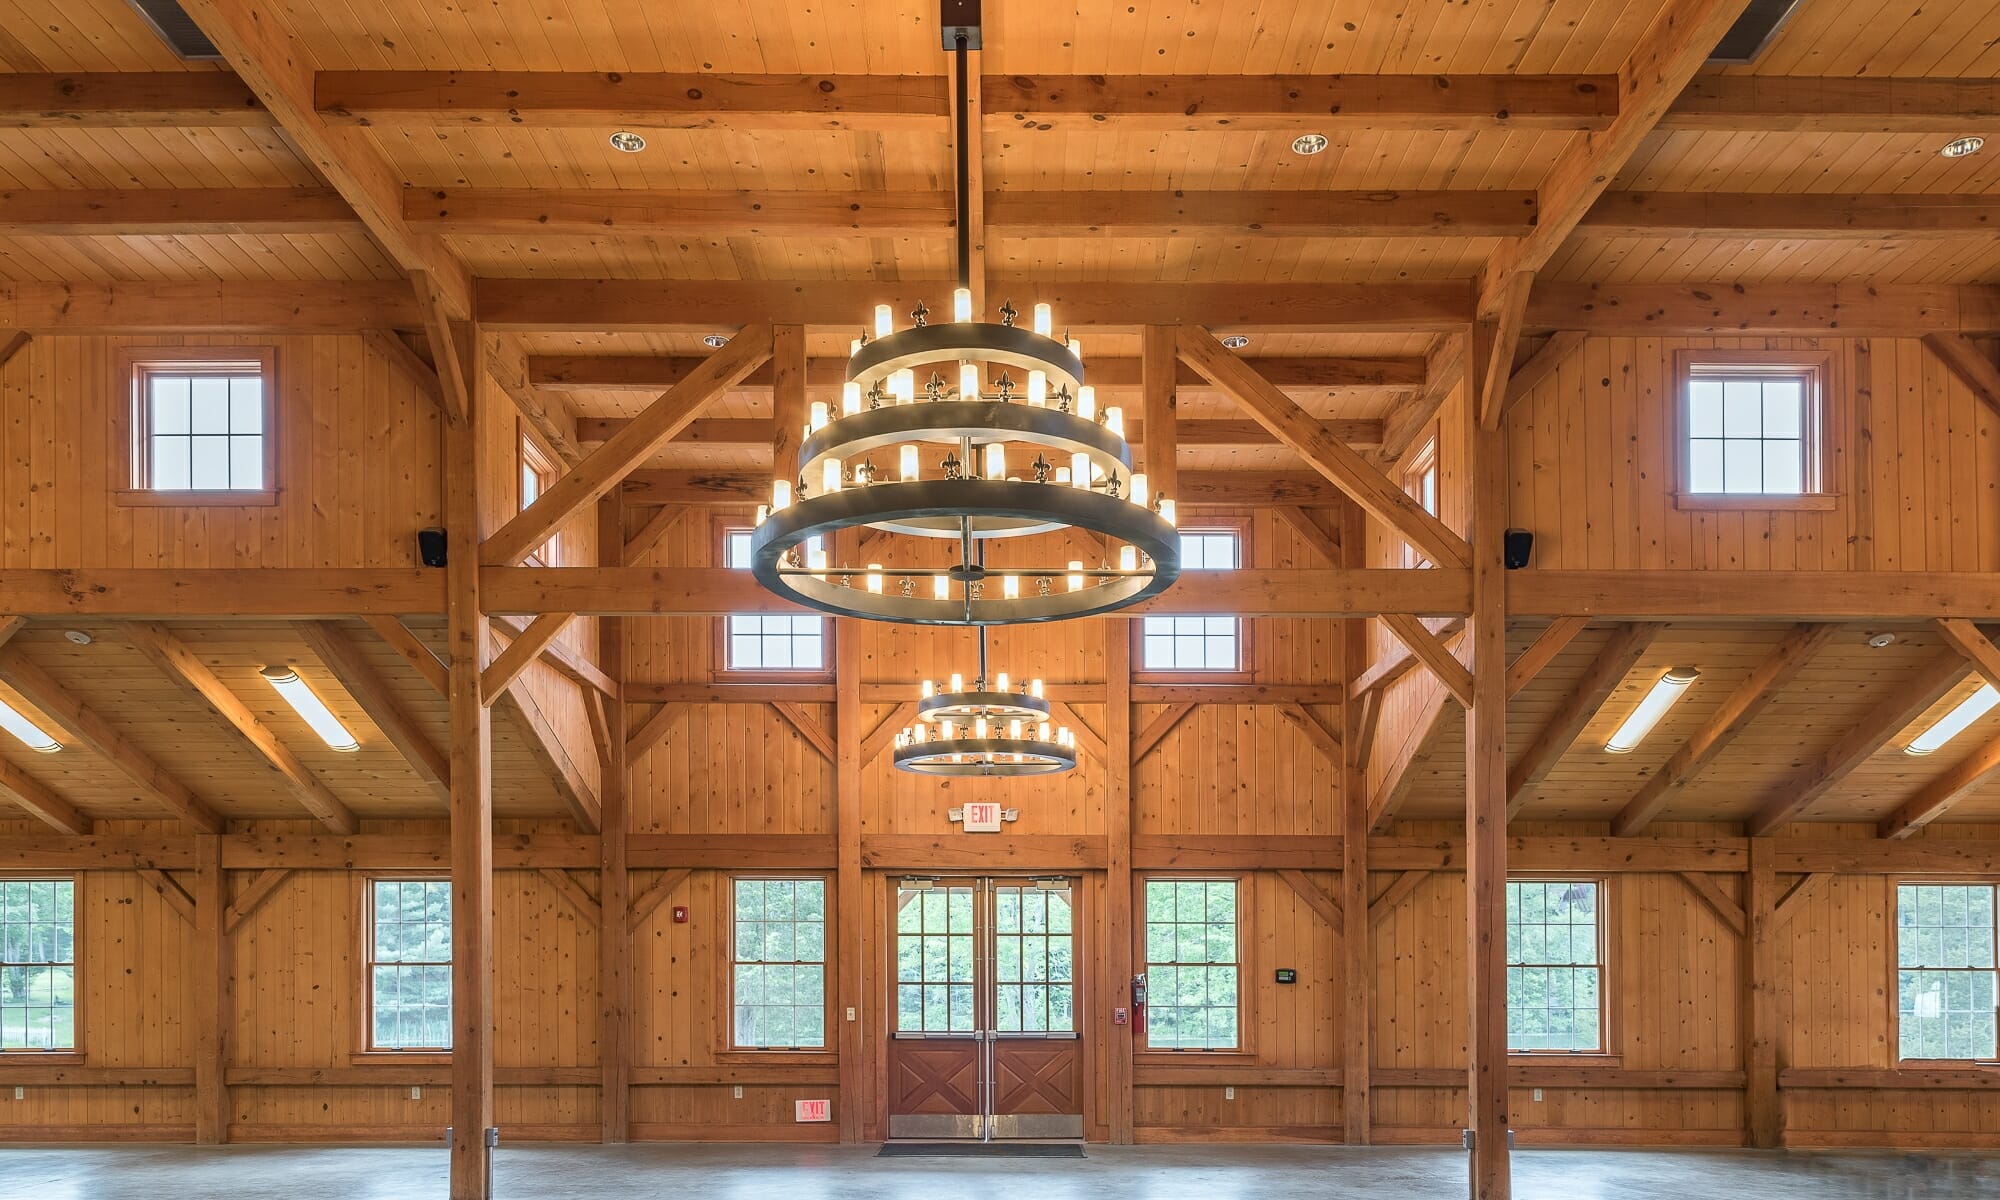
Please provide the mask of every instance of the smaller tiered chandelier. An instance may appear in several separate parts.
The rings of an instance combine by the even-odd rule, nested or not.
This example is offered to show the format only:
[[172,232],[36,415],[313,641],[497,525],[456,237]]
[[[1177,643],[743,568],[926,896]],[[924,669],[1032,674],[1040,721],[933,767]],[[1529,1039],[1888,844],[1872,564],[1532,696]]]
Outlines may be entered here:
[[962,674],[953,674],[943,689],[931,680],[922,681],[917,721],[895,735],[893,763],[901,771],[937,776],[1025,777],[1060,773],[1075,767],[1075,739],[1069,728],[1053,724],[1041,679],[1028,680],[1017,692],[1004,671],[988,680],[985,629],[981,629],[979,674],[968,688]]

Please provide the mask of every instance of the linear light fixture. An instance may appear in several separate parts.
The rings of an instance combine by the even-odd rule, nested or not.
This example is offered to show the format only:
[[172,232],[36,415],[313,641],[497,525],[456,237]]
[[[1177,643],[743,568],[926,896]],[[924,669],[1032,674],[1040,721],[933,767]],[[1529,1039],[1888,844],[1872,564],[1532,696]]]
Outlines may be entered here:
[[1635,709],[1615,731],[1605,745],[1606,750],[1613,753],[1629,753],[1647,737],[1658,722],[1674,704],[1678,702],[1700,674],[1692,667],[1675,667],[1662,675]]
[[357,740],[294,670],[288,667],[274,666],[262,668],[260,674],[332,750],[352,753],[360,748]]
[[31,749],[41,753],[53,753],[63,749],[60,743],[9,705],[0,701],[0,726]]
[[1932,753],[1960,734],[1972,723],[2000,704],[2000,693],[1990,684],[1986,684],[1950,710],[1913,739],[1906,748],[1907,753],[1920,756]]

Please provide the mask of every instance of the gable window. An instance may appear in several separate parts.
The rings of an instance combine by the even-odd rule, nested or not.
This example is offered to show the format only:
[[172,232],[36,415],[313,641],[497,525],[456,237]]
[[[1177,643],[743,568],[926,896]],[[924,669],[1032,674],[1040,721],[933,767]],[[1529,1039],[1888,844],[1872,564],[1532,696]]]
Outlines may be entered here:
[[739,1049],[823,1049],[826,1045],[826,884],[823,878],[770,879],[741,877],[733,881],[734,902],[732,984],[733,1046]]
[[[1140,624],[1139,666],[1146,671],[1237,672],[1243,669],[1242,629],[1240,619],[1224,616],[1145,617]],[[1181,532],[1182,570],[1233,570],[1241,566],[1242,532],[1234,529],[1188,529]]]
[[1603,980],[1602,885],[1598,880],[1544,880],[1510,880],[1507,884],[1507,1007],[1509,1048],[1514,1051],[1603,1052]]
[[1679,499],[1684,507],[1830,507],[1831,501],[1828,462],[1828,378],[1830,356],[1815,352],[1681,351],[1676,354],[1680,459]]
[[[541,497],[555,482],[559,474],[553,459],[533,437],[523,431],[519,443],[520,494],[520,510],[525,511]],[[531,565],[551,566],[558,565],[560,533],[552,535],[528,557]]]
[[114,407],[114,421],[125,458],[126,480],[118,498],[127,504],[269,504],[275,501],[276,448],[273,397],[275,351],[269,348],[160,347],[125,351],[119,361],[130,386],[126,404]]
[[367,990],[366,1044],[369,1051],[448,1050],[452,1043],[451,1007],[452,993],[451,887],[447,879],[373,879],[368,882],[365,979]]
[[1992,1060],[1996,1055],[1996,894],[2000,889],[1992,885],[1898,884],[1896,900],[1897,976],[1897,1019],[1900,1059]]
[[0,1051],[70,1051],[76,1048],[74,882],[71,878],[0,879]]
[[[824,619],[817,616],[782,614],[729,615],[724,622],[722,656],[725,670],[808,673],[823,673],[828,666]],[[725,565],[746,571],[750,565],[751,530],[743,529],[724,530]]]
[[[1432,516],[1438,516],[1438,436],[1433,432],[1419,450],[1410,458],[1403,471],[1402,485],[1404,491]],[[1430,565],[1415,547],[1405,541],[1402,553],[1404,567],[1413,567]]]
[[1237,880],[1153,879],[1144,884],[1146,1001],[1145,1046],[1155,1050],[1235,1050],[1240,1044],[1240,977]]

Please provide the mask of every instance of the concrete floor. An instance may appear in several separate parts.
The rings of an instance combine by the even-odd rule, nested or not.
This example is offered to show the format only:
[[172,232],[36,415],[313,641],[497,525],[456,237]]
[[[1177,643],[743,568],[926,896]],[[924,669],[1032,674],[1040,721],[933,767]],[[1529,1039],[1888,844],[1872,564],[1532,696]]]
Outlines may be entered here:
[[[1087,1160],[875,1159],[873,1146],[839,1147],[650,1144],[626,1146],[518,1146],[498,1151],[495,1192],[499,1200],[689,1196],[727,1200],[1097,1200],[1267,1200],[1271,1197],[1394,1200],[1465,1196],[1464,1154],[1453,1149],[1274,1146],[1090,1147]],[[21,1200],[439,1200],[446,1192],[445,1152],[435,1148],[223,1146],[50,1147],[0,1146],[0,1199]],[[1515,1158],[1516,1196],[1524,1200],[1655,1200],[1726,1197],[1736,1200],[1983,1200],[2000,1195],[2000,1155],[1843,1152],[1521,1150]]]

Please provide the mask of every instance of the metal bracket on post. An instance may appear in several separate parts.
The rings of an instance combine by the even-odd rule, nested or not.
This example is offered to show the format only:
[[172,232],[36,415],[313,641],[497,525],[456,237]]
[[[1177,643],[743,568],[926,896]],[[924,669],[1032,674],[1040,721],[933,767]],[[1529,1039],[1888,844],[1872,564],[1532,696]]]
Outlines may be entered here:
[[497,1127],[490,1127],[485,1130],[486,1140],[486,1146],[490,1149],[499,1147],[499,1131]]

